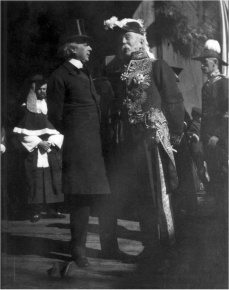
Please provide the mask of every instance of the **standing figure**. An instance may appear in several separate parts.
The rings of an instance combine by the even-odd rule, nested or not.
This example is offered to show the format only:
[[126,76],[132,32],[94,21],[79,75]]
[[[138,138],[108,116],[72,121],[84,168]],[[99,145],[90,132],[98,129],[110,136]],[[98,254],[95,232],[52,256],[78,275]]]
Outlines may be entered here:
[[6,135],[4,126],[1,126],[1,156],[6,150]]
[[105,75],[105,72],[102,73],[102,71],[98,70],[97,76],[94,80],[94,84],[97,92],[100,96],[100,101],[101,119],[101,123],[100,127],[102,144],[103,155],[105,159],[105,163],[111,153],[112,149],[111,150],[112,138],[112,134],[113,132],[111,128],[111,122],[113,105],[115,96],[114,93],[112,86],[109,80]]
[[85,64],[89,59],[92,49],[90,45],[92,39],[86,35],[83,20],[77,18],[73,33],[71,30],[62,37],[61,41],[60,52],[65,60],[63,64],[52,73],[48,83],[48,94],[47,94],[49,113],[49,118],[55,125],[65,136],[63,147],[63,189],[67,203],[70,207],[71,249],[72,258],[79,267],[87,267],[89,264],[86,254],[86,242],[88,225],[90,212],[92,207],[96,207],[98,213],[100,230],[100,241],[103,254],[107,257],[115,257],[119,250],[116,235],[116,227],[115,208],[110,204],[111,195],[110,188],[108,183],[102,151],[100,131],[100,97],[96,92],[91,75]]
[[[1,194],[2,214],[2,218],[6,215],[8,214],[4,214],[8,212],[6,210],[7,206],[7,202],[6,187],[6,177],[5,170],[6,162],[5,158],[6,144],[6,134],[4,126],[2,121],[1,125]],[[3,153],[4,155],[2,156]]]
[[[125,87],[117,103],[121,104],[119,110],[123,125],[121,138],[116,142],[121,142],[123,149],[120,158],[120,170],[122,174],[121,179],[125,189],[130,192],[130,202],[134,200],[138,206],[140,224],[142,236],[142,242],[145,247],[138,259],[151,260],[156,268],[166,257],[161,253],[175,244],[175,229],[171,199],[171,193],[178,183],[172,145],[179,144],[182,136],[184,115],[183,97],[177,85],[175,74],[164,60],[156,60],[149,50],[145,29],[142,20],[126,19],[120,21],[115,17],[105,21],[105,28],[115,28],[119,38],[119,51],[124,67],[121,77]],[[164,251],[161,250],[164,245]]]
[[44,206],[50,218],[64,218],[65,216],[58,211],[57,205],[64,201],[64,196],[62,193],[62,184],[61,179],[62,174],[61,149],[63,141],[63,135],[58,132],[48,120],[47,113],[46,93],[47,87],[47,82],[38,74],[30,79],[31,85],[26,104],[23,104],[24,110],[24,116],[17,126],[14,128],[13,132],[17,134],[21,143],[27,152],[25,159],[25,166],[27,178],[28,192],[28,203],[30,204],[31,216],[31,222],[36,222],[40,220],[41,216],[41,212]]
[[202,88],[202,107],[201,130],[200,138],[202,139],[204,158],[207,164],[207,168],[210,180],[208,188],[215,197],[216,205],[216,212],[219,217],[223,215],[227,212],[228,190],[228,87],[229,83],[228,78],[220,73],[220,66],[229,64],[223,61],[220,55],[221,51],[220,45],[218,41],[211,39],[206,41],[202,55],[193,59],[201,62],[201,69],[207,79]]
[[200,136],[201,118],[202,112],[201,108],[195,107],[193,107],[191,113],[192,119],[190,122],[190,124],[187,129],[187,135],[192,157],[196,167],[198,176],[204,187],[205,191],[209,190],[208,189],[208,181],[206,168],[204,162],[203,155],[203,151],[202,144],[200,140]]

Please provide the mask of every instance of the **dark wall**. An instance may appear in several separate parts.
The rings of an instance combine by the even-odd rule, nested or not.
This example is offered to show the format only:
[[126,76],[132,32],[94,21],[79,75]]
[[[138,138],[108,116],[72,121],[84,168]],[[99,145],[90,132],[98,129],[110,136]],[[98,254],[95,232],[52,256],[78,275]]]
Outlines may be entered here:
[[95,39],[93,46],[93,51],[90,62],[91,66],[95,66],[107,55],[115,54],[115,47],[112,35],[106,32],[103,25],[104,20],[116,15],[119,19],[131,17],[136,8],[140,3],[136,1],[46,1],[10,1],[1,3],[3,15],[2,20],[6,24],[2,29],[2,38],[7,46],[2,52],[3,56],[3,62],[7,62],[7,71],[3,75],[7,74],[8,85],[12,86],[21,87],[24,80],[32,74],[39,72],[48,75],[58,66],[61,60],[57,57],[57,50],[59,37],[64,31],[67,25],[73,23],[74,19],[81,18],[85,20],[85,26],[87,33]]

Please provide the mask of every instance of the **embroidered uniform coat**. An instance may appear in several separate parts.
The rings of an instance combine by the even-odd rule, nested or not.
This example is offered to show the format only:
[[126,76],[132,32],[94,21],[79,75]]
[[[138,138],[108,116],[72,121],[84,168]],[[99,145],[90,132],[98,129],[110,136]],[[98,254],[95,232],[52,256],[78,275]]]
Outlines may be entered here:
[[63,154],[63,191],[65,195],[74,194],[105,194],[110,193],[101,147],[100,130],[99,104],[100,98],[96,92],[90,75],[88,71],[83,71],[78,69],[69,62],[64,62],[51,76],[48,83],[47,95],[49,118],[64,135]]
[[121,106],[122,114],[123,128],[119,131],[123,132],[121,140],[122,154],[121,160],[123,168],[122,179],[123,187],[118,190],[125,190],[130,192],[131,200],[134,200],[134,191],[138,197],[138,204],[141,205],[141,200],[145,199],[145,195],[153,195],[154,203],[157,209],[161,236],[169,237],[172,242],[174,235],[174,229],[170,198],[171,190],[177,186],[177,178],[173,153],[170,141],[171,136],[175,140],[180,139],[183,131],[184,109],[182,95],[178,88],[174,73],[165,61],[150,59],[145,53],[137,52],[132,55],[132,59],[126,67],[121,77],[125,87],[119,101]]

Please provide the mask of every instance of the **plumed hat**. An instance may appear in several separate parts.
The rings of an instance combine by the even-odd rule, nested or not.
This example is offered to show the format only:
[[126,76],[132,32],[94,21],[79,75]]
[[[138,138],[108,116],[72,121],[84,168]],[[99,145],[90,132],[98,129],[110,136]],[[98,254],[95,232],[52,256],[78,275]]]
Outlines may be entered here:
[[104,21],[104,25],[106,30],[116,28],[121,30],[125,32],[132,32],[143,35],[146,35],[146,31],[144,27],[144,21],[141,19],[136,20],[134,19],[128,19],[126,18],[120,21],[118,21],[118,18],[114,16],[108,20]]
[[62,45],[66,43],[75,42],[86,40],[93,40],[92,38],[87,35],[85,30],[84,21],[83,19],[76,19],[74,22],[72,27],[66,31],[60,39],[60,44]]
[[222,60],[220,53],[221,53],[221,50],[219,42],[216,40],[210,39],[208,40],[207,40],[204,46],[204,50],[202,54],[200,56],[192,58],[193,60],[202,61],[207,58],[216,58],[218,59],[220,64],[227,66],[229,64]]

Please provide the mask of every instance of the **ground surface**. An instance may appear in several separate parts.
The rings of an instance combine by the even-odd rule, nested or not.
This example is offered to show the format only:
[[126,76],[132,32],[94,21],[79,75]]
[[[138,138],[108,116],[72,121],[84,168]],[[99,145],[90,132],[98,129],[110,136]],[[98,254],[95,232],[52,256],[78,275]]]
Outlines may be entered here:
[[[57,276],[52,278],[48,276],[47,271],[57,261],[69,260],[68,243],[70,239],[69,220],[69,215],[64,219],[42,219],[34,224],[27,220],[21,221],[12,221],[2,220],[2,263],[1,270],[2,274],[1,285],[2,289],[76,289],[179,289],[228,289],[228,275],[227,234],[222,223],[214,214],[214,198],[199,194],[199,211],[193,216],[185,215],[181,218],[178,229],[179,233],[178,248],[177,254],[164,272],[160,273],[155,272],[151,264],[128,264],[113,260],[100,259],[100,246],[98,232],[98,221],[96,217],[91,217],[87,242],[87,247],[90,266],[86,269],[81,269],[72,263],[67,277],[63,278]],[[138,255],[143,249],[141,242],[139,223],[135,221],[118,219],[118,238],[120,250],[132,255]]]

